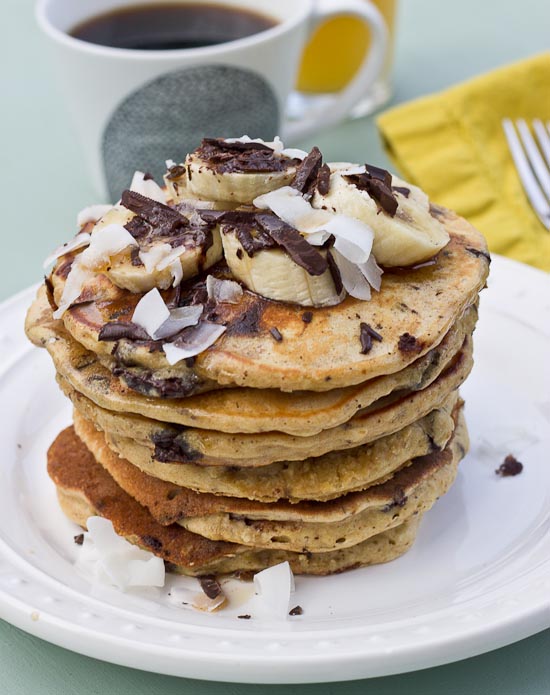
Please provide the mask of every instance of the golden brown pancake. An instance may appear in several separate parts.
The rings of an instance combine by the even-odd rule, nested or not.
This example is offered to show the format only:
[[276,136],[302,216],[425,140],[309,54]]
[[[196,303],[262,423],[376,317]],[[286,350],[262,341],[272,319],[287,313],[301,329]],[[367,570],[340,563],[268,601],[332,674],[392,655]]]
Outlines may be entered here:
[[[302,307],[266,300],[246,290],[239,304],[220,304],[216,306],[216,321],[227,325],[227,331],[215,344],[199,355],[191,367],[181,363],[172,368],[172,373],[184,379],[197,378],[197,389],[208,388],[208,382],[257,388],[275,388],[285,391],[305,390],[323,391],[357,384],[379,376],[398,372],[438,345],[467,307],[474,303],[488,275],[487,251],[484,239],[470,224],[450,211],[441,209],[438,214],[450,235],[450,241],[431,265],[384,274],[381,292],[375,292],[369,302],[349,297],[337,306],[314,310],[311,323],[304,322]],[[168,365],[160,346],[126,340],[98,341],[99,332],[106,323],[113,320],[130,320],[140,296],[114,287],[106,277],[99,276],[84,290],[79,303],[64,313],[63,321],[73,337],[91,351],[123,364],[166,373]],[[376,341],[368,354],[361,353],[360,324],[367,323],[382,335],[382,342]],[[58,264],[52,277],[55,301],[59,302],[70,260],[68,254]],[[275,340],[271,331],[275,327],[281,335],[282,341]]]
[[164,526],[155,521],[149,512],[120,488],[99,464],[70,427],[60,433],[48,451],[48,472],[57,487],[60,504],[69,517],[85,529],[87,517],[98,514],[111,520],[116,532],[131,542],[152,552],[166,561],[171,571],[194,576],[216,573],[223,574],[241,571],[255,571],[288,560],[294,573],[325,575],[367,565],[390,561],[405,552],[414,542],[420,519],[420,515],[397,527],[353,547],[326,553],[298,553],[274,550],[255,550],[236,544],[212,541],[190,532],[177,524]]

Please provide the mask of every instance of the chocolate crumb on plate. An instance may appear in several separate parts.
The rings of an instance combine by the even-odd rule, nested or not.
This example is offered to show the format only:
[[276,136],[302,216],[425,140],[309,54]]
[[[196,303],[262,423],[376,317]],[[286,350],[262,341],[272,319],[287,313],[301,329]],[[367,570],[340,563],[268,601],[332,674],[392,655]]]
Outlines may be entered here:
[[221,595],[222,591],[221,587],[219,583],[214,576],[210,575],[205,575],[207,576],[200,577],[199,580],[202,589],[208,598],[214,599]]
[[238,615],[237,618],[240,619],[247,620],[251,619],[251,615],[249,614],[244,614],[242,615]]
[[515,476],[521,473],[523,469],[523,464],[516,459],[512,454],[508,454],[505,458],[503,462],[494,472],[502,477],[506,477]]
[[74,543],[78,545],[83,545],[84,539],[84,534],[82,533],[79,534],[74,536]]
[[303,610],[301,606],[297,605],[289,611],[289,616],[298,616],[303,614]]

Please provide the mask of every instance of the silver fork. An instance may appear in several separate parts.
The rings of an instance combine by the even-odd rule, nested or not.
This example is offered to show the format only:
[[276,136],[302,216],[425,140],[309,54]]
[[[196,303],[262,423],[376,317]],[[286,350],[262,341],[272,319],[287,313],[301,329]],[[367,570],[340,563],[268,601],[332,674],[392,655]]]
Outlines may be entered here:
[[534,119],[532,125],[538,144],[533,136],[529,127],[524,119],[519,119],[514,122],[510,119],[503,119],[502,124],[507,140],[510,152],[523,187],[532,207],[546,229],[550,231],[550,122],[544,123],[539,119]]

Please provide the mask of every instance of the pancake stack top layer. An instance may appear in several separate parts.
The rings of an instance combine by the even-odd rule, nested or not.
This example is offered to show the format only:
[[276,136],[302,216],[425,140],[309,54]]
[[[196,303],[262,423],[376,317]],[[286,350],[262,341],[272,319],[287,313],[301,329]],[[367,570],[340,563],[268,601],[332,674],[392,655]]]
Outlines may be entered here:
[[116,206],[94,206],[79,213],[80,233],[54,255],[54,267],[27,315],[28,338],[50,352],[61,388],[75,406],[74,427],[60,434],[49,451],[48,467],[65,513],[83,526],[91,513],[110,518],[117,533],[161,556],[174,571],[197,575],[261,569],[287,559],[296,572],[325,574],[396,558],[413,543],[420,517],[450,487],[468,444],[458,388],[472,367],[472,334],[477,318],[477,294],[486,282],[489,257],[480,233],[450,211],[432,206],[422,191],[371,165],[323,164],[320,151],[285,150],[280,140],[268,143],[243,139],[208,139],[180,165],[168,161],[164,189],[138,171]]

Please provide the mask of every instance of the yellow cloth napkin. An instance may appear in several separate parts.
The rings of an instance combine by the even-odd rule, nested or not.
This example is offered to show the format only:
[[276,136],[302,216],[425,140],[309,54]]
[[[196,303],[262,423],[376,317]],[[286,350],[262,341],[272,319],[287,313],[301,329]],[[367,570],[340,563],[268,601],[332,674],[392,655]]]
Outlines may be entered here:
[[433,201],[454,209],[486,235],[491,250],[550,271],[550,234],[541,223],[527,200],[511,159],[501,124],[502,117],[550,120],[550,52],[507,66],[471,80],[439,93],[393,108],[379,117],[378,123],[387,151],[404,178],[424,189]]

